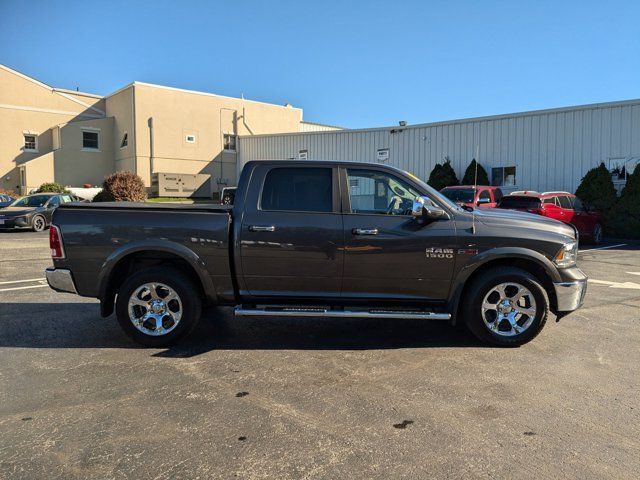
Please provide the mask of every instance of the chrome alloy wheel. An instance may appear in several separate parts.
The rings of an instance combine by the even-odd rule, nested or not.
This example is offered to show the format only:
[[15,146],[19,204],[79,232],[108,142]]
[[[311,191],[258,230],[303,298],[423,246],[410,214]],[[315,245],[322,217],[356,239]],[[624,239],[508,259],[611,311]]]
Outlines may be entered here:
[[33,229],[38,232],[42,231],[46,228],[46,224],[44,218],[40,216],[37,216],[33,221]]
[[491,289],[484,298],[482,305],[482,317],[486,326],[491,332],[501,336],[512,336],[520,334],[527,330],[533,322],[537,312],[535,299],[532,293],[525,287],[518,283],[508,282],[499,284]]
[[138,330],[147,335],[156,336],[165,335],[174,330],[179,323],[183,312],[183,308],[181,300],[177,293],[167,285],[160,283],[145,283],[136,289],[130,297],[128,304],[129,319]]

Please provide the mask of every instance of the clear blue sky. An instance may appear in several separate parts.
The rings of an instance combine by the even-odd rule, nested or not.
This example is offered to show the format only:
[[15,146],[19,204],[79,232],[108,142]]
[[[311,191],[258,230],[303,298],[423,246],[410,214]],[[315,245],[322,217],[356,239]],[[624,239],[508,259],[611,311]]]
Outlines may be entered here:
[[305,119],[355,128],[397,124],[398,119],[416,123],[640,97],[640,1],[400,1],[360,2],[344,0],[327,2],[297,1],[152,1],[36,1],[0,0],[0,62],[54,86],[105,94],[135,80],[283,104],[287,102],[304,109]]

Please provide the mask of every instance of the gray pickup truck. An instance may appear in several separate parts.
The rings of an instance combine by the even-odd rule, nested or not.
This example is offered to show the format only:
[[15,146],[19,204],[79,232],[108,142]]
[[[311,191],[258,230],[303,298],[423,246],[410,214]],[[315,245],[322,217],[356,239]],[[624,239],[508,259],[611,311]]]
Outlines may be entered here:
[[500,346],[518,346],[531,340],[542,330],[550,310],[559,318],[581,306],[586,290],[586,276],[576,265],[578,237],[570,225],[531,214],[501,210],[461,208],[411,174],[380,164],[313,161],[250,161],[242,171],[233,206],[207,205],[167,205],[122,203],[62,204],[55,212],[50,237],[54,267],[45,271],[50,286],[56,290],[100,299],[102,317],[114,313],[125,332],[141,344],[158,347],[172,344],[193,330],[200,317],[202,305],[235,306],[236,316],[404,318],[447,321],[466,325],[481,341]]

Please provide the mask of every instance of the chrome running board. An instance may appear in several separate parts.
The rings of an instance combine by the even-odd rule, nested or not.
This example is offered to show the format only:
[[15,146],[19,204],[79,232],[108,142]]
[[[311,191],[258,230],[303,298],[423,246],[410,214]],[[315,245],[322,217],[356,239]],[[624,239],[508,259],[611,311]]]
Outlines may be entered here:
[[354,310],[334,310],[322,307],[274,307],[248,308],[241,306],[235,306],[235,316],[260,316],[283,317],[318,317],[341,318],[379,318],[410,319],[433,320],[451,320],[451,315],[447,313],[439,313],[420,311],[394,310],[386,309]]

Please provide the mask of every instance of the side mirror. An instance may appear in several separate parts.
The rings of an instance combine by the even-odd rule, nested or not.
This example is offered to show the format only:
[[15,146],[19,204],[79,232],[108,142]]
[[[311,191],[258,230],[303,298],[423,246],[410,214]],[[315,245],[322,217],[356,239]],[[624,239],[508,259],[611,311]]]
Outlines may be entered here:
[[416,198],[413,203],[412,211],[412,215],[414,218],[431,220],[448,219],[448,214],[442,209],[438,207],[431,205],[431,201],[426,197],[421,197]]

